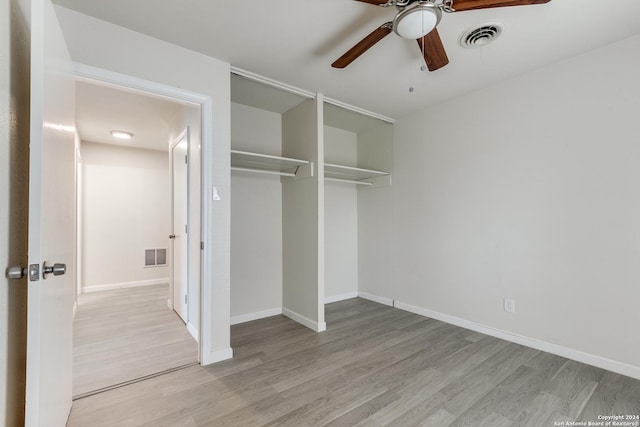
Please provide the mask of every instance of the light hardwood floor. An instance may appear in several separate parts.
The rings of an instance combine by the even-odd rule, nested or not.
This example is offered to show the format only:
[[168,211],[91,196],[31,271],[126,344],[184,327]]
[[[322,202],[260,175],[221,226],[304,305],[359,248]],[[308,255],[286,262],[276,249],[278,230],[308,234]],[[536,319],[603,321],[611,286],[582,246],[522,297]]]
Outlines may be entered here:
[[554,426],[554,421],[582,420],[597,421],[599,415],[640,415],[640,381],[392,308],[359,299],[326,305],[328,331],[318,334],[282,316],[232,326],[233,360],[206,367],[195,366],[74,402],[68,426],[322,426],[482,426]]
[[187,331],[185,325],[175,312],[167,307],[168,285],[158,285],[84,294],[80,296],[78,308],[74,323],[73,395],[76,396],[109,386],[188,364],[197,361],[197,343]]

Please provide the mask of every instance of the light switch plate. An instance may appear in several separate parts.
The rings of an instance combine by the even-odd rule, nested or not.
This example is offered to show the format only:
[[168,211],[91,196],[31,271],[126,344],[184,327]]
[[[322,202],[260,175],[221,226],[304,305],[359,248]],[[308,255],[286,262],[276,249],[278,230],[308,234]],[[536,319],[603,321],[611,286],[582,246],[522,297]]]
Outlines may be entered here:
[[510,313],[515,313],[515,300],[513,299],[508,298],[504,298],[504,311]]

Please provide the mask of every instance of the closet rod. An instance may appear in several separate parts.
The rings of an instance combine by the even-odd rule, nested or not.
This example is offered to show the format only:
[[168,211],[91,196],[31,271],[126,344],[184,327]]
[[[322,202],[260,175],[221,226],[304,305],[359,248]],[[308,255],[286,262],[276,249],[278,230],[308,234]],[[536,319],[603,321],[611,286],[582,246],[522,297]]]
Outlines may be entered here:
[[267,174],[274,175],[291,177],[295,177],[296,175],[295,173],[291,173],[287,172],[279,171],[264,170],[247,168],[239,167],[233,167],[229,168],[233,171],[247,172],[252,173]]
[[367,116],[389,123],[393,124],[397,121],[392,118],[349,104],[329,97],[324,97],[324,102],[353,112]]
[[374,184],[370,182],[353,180],[337,178],[325,177],[326,182],[327,181],[331,181],[349,183],[359,185],[360,185],[370,186]]

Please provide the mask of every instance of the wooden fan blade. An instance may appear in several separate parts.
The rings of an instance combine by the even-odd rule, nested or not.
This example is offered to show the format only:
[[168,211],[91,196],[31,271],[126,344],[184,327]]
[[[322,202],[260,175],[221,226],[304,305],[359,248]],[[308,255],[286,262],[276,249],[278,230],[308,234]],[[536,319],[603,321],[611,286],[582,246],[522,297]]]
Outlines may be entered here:
[[390,22],[382,25],[376,29],[359,42],[343,55],[332,64],[332,67],[337,68],[344,68],[389,34],[392,31]]
[[375,5],[382,5],[387,3],[387,0],[355,0],[358,1]]
[[446,66],[449,62],[445,49],[438,32],[435,27],[432,31],[425,36],[417,40],[421,52],[423,52],[425,61],[430,72]]
[[552,0],[453,0],[453,8],[456,12],[461,11],[471,10],[501,7],[533,5],[547,3]]

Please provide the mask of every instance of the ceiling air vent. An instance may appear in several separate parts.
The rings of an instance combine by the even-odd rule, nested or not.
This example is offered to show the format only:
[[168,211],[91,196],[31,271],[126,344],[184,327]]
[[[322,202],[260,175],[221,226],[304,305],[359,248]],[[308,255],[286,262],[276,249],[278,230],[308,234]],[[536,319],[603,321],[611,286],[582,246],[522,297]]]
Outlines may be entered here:
[[459,44],[464,47],[469,48],[475,48],[484,46],[493,41],[504,31],[504,26],[500,23],[493,22],[482,25],[482,26],[465,31],[459,38]]

